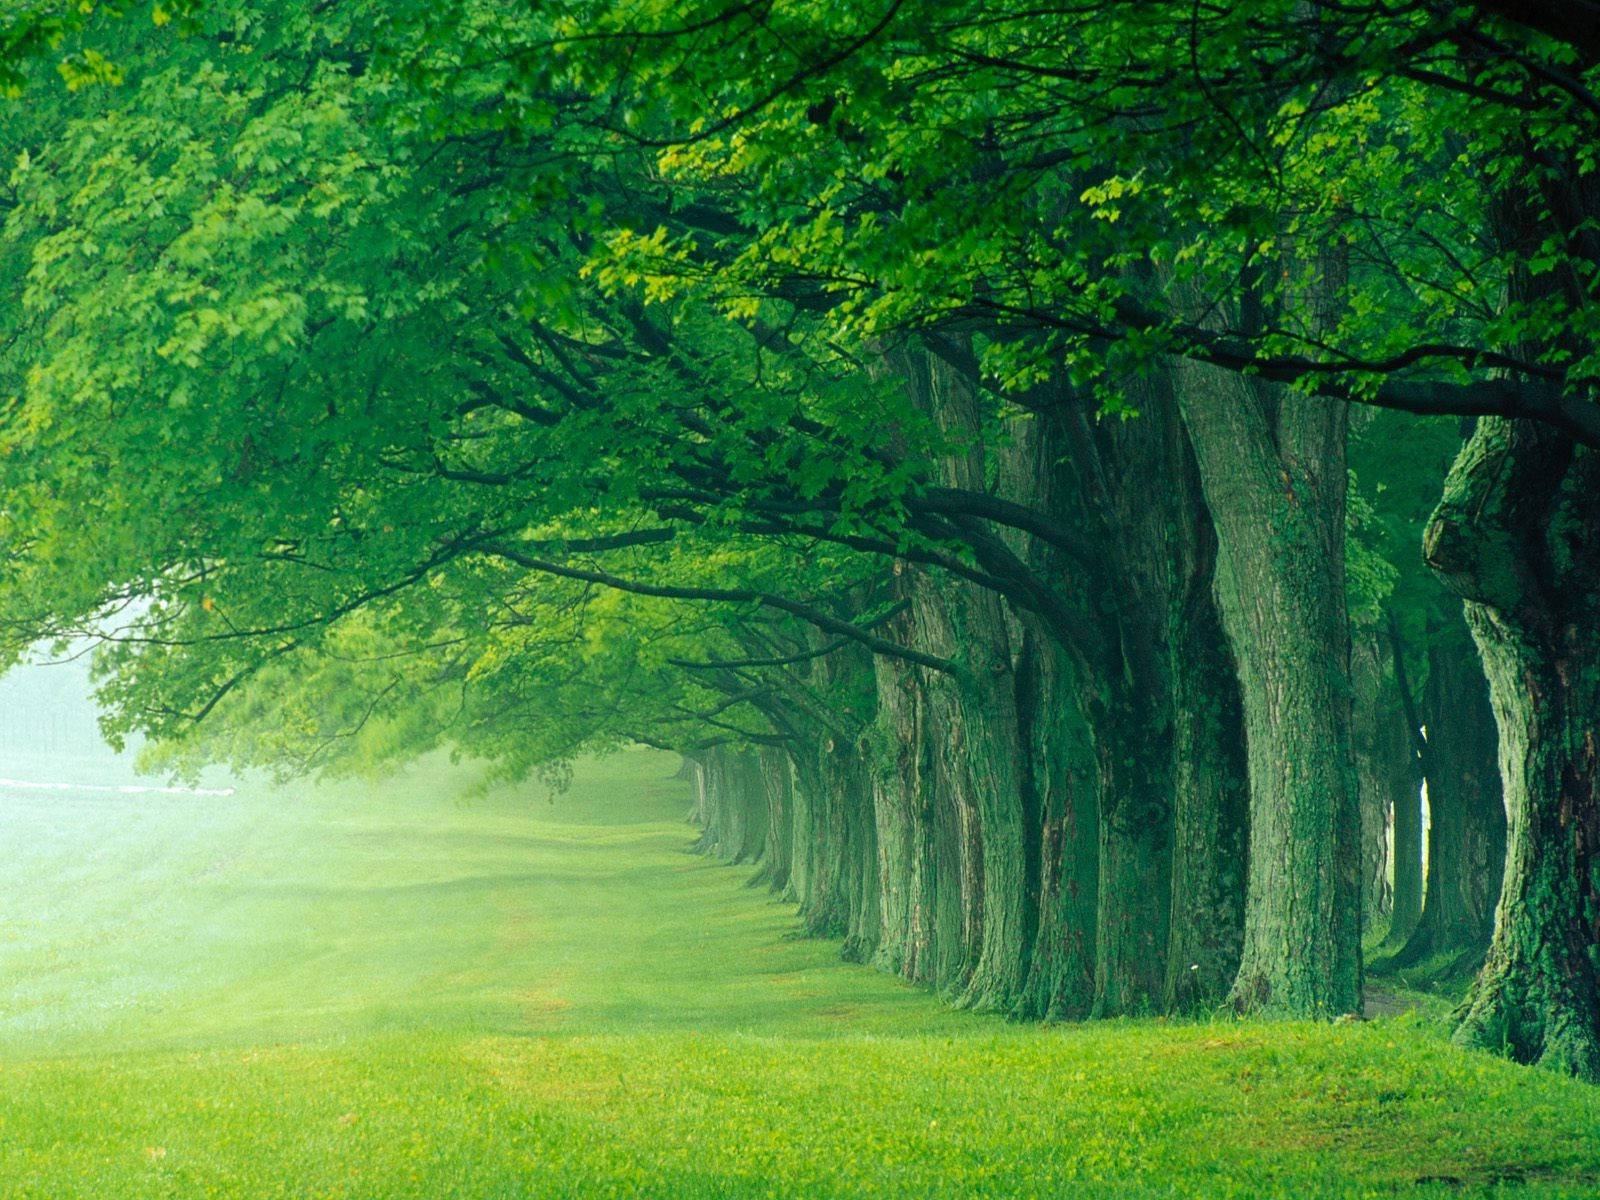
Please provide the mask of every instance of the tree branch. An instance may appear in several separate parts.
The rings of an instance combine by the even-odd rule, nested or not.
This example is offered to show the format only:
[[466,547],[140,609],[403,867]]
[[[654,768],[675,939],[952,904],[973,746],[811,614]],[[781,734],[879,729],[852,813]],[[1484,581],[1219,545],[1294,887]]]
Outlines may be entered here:
[[781,596],[753,589],[688,587],[675,585],[654,585],[593,569],[576,567],[530,556],[508,543],[484,542],[475,547],[483,553],[502,558],[524,568],[567,578],[604,585],[621,591],[662,598],[759,605],[789,613],[825,631],[862,644],[876,654],[903,660],[951,675],[959,674],[957,664],[870,634],[853,624],[812,606]]

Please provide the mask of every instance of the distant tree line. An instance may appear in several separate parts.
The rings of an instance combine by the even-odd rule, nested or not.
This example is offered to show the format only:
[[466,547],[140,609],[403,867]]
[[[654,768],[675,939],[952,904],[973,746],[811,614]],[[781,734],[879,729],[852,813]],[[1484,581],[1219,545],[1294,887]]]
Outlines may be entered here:
[[[6,112],[0,323],[0,616],[14,643],[119,627],[99,657],[113,733],[146,732],[176,770],[215,758],[292,770],[368,770],[442,744],[558,780],[575,754],[632,740],[679,750],[694,763],[704,847],[751,863],[846,951],[976,1008],[1051,1019],[1217,1009],[1330,1017],[1361,1009],[1364,932],[1387,962],[1481,964],[1457,1039],[1600,1080],[1600,403],[1600,29],[1585,5],[1307,2],[1050,7],[923,0],[712,0],[656,5],[227,1],[36,11],[4,41],[21,100]],[[1430,806],[1425,888],[1419,787]]]

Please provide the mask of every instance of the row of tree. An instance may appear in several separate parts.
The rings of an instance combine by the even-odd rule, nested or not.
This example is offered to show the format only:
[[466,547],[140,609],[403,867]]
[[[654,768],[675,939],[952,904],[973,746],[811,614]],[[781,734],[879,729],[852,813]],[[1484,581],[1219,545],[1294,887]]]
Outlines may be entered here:
[[[446,742],[520,774],[626,738],[683,750],[698,766],[706,845],[752,860],[848,951],[980,1008],[1056,1017],[1215,1008],[1331,1016],[1361,1008],[1363,930],[1388,913],[1395,959],[1480,956],[1497,894],[1500,913],[1459,1039],[1600,1079],[1600,638],[1600,405],[1595,404],[1600,32],[1572,5],[1259,1],[1229,5],[1017,6],[926,0],[550,6],[222,0],[150,9],[156,20],[39,10],[61,86],[38,59],[5,126],[0,455],[0,614],[15,643],[113,629],[101,659],[114,732],[147,731],[177,768],[211,756],[300,770],[372,767]],[[1431,799],[1427,901],[1421,899],[1419,781]],[[1393,812],[1393,893],[1382,847]]]

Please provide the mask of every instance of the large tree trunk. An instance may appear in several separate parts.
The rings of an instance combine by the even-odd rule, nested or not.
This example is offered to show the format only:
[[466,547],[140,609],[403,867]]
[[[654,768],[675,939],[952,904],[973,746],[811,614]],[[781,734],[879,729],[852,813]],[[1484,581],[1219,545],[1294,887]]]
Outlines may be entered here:
[[834,752],[831,740],[794,755],[796,823],[790,881],[804,932],[809,936],[844,939],[850,929],[852,894],[845,844],[850,798],[837,791],[838,773],[825,767],[825,759]]
[[1167,639],[1174,720],[1173,751],[1174,821],[1171,910],[1164,1009],[1179,1013],[1206,1011],[1223,1001],[1236,975],[1242,951],[1249,844],[1249,783],[1237,669],[1228,645],[1216,599],[1216,532],[1204,499],[1188,432],[1177,416],[1175,397],[1162,395],[1169,414],[1166,439],[1171,568]]
[[[1391,860],[1388,849],[1393,798],[1389,782],[1395,770],[1391,753],[1385,749],[1388,719],[1393,717],[1384,701],[1386,659],[1375,636],[1369,634],[1355,640],[1352,650],[1353,719],[1352,732],[1361,814],[1362,846],[1362,895],[1363,933],[1390,918],[1393,896],[1389,876]],[[1402,754],[1415,757],[1403,724],[1399,733],[1406,741]]]
[[[1093,741],[1081,710],[1078,682],[1082,668],[1062,640],[1064,632],[1037,611],[1017,610],[1011,626],[1016,649],[1014,683],[1023,768],[1024,862],[1034,934],[1026,980],[1012,1011],[1018,1018],[1081,1019],[1093,1012],[1096,991],[1096,951],[1100,897],[1100,799]],[[1064,471],[1064,431],[1058,416],[1015,420],[997,461],[1001,494],[1056,519],[1072,519],[1080,510],[1071,495],[1070,473]],[[1057,545],[1013,533],[1009,543],[1035,576],[1062,594],[1061,580],[1076,578],[1081,570]]]
[[924,577],[914,584],[912,612],[918,631],[917,645],[961,664],[959,677],[927,675],[922,683],[936,795],[952,816],[961,871],[962,932],[969,959],[953,999],[962,1005],[985,1011],[1007,1011],[1018,999],[1027,971],[1035,917],[1024,837],[1025,819],[1021,746],[1007,632],[998,596],[970,585],[943,583]]
[[1072,668],[1058,645],[1030,621],[1023,621],[1016,677],[1019,726],[1026,750],[1029,834],[1036,846],[1038,865],[1036,933],[1029,972],[1015,1015],[1055,1020],[1089,1017],[1095,1001],[1095,957],[1099,883],[1099,800],[1095,786],[1096,772],[1088,733],[1070,693]]
[[845,903],[842,956],[852,962],[868,962],[875,955],[883,924],[877,836],[870,771],[859,744],[833,744],[826,746],[821,758],[822,774],[830,790],[838,795],[844,824],[837,851],[840,857],[841,887]]
[[[811,936],[848,939],[847,955],[872,954],[882,921],[878,911],[876,844],[870,776],[858,742],[874,716],[870,656],[856,648],[845,648],[811,659],[780,707],[793,769],[790,876],[787,897],[798,902],[803,931]],[[822,635],[812,632],[817,650],[823,646]]]
[[1208,572],[1196,579],[1175,612],[1171,644],[1175,706],[1175,822],[1170,935],[1165,1005],[1168,1012],[1187,1013],[1206,1010],[1225,998],[1240,964],[1244,926],[1245,890],[1249,852],[1247,767],[1236,670],[1216,611]]
[[[1043,424],[1059,446],[1046,457],[1061,460],[1065,476],[1052,497],[1059,518],[1083,534],[1080,560],[1063,564],[1060,591],[1079,617],[1061,643],[1071,657],[1077,702],[1095,758],[1099,844],[1094,1016],[1155,1012],[1165,1004],[1173,887],[1173,834],[1179,799],[1176,793],[1174,686],[1169,630],[1175,595],[1184,589],[1175,510],[1184,501],[1183,445],[1171,392],[1158,381],[1130,395],[1141,411],[1137,420],[1093,422],[1079,403],[1066,402]],[[1163,479],[1163,493],[1152,496],[1149,480]]]
[[1384,638],[1390,670],[1380,671],[1372,707],[1357,737],[1358,761],[1364,749],[1368,755],[1369,785],[1377,788],[1388,811],[1392,834],[1390,914],[1383,945],[1392,950],[1403,946],[1420,921],[1424,893],[1422,784],[1424,771],[1420,751],[1426,747],[1420,713],[1412,693],[1404,646],[1392,617]]
[[[879,968],[917,983],[933,983],[934,850],[932,802],[934,793],[927,771],[927,738],[922,728],[918,685],[908,664],[880,656],[875,662],[878,725],[872,736],[872,780],[882,898],[883,925],[874,962]],[[905,622],[888,631],[895,637],[906,637]]]
[[1101,1017],[1152,1012],[1161,1004],[1165,988],[1171,886],[1173,810],[1172,729],[1164,695],[1147,705],[1090,706],[1099,785],[1099,912],[1096,947],[1096,991],[1093,1015]]
[[[1042,790],[1037,804],[1041,837],[1097,835],[1096,864],[1076,853],[1069,878],[1057,867],[1055,843],[1041,840],[1040,894],[1058,900],[1093,882],[1098,893],[1093,954],[1074,957],[1074,970],[1092,965],[1096,989],[1091,1011],[1100,1016],[1196,1007],[1221,998],[1233,974],[1242,932],[1243,754],[1233,669],[1217,625],[1212,586],[1215,541],[1193,460],[1167,379],[1128,380],[1128,397],[1140,414],[1136,420],[1095,421],[1065,389],[1016,432],[1010,456],[1019,492],[1079,537],[1073,552],[1037,545],[1027,549],[1036,574],[1055,581],[1055,594],[1071,619],[1038,619],[1033,666],[1040,685],[1075,697],[1080,730],[1048,730],[1058,747],[1082,738],[1094,762],[1056,773],[1080,788],[1092,781],[1098,800],[1092,822],[1082,817],[1079,798],[1058,795],[1075,809],[1070,825],[1052,808],[1053,792]],[[1070,989],[1047,1003],[1071,1011]],[[1046,962],[1064,962],[1052,948]]]
[[791,868],[794,818],[793,805],[793,776],[791,763],[786,753],[775,746],[763,746],[757,751],[760,776],[767,807],[767,840],[762,856],[762,869],[753,882],[764,884],[774,892],[784,892],[788,887]]
[[1505,869],[1506,819],[1497,760],[1497,730],[1481,659],[1463,631],[1436,631],[1428,649],[1429,672],[1420,707],[1427,738],[1426,768],[1429,795],[1428,870],[1425,905],[1414,931],[1390,962],[1397,966],[1410,965],[1431,957],[1452,956],[1443,969],[1451,972],[1471,958],[1473,967],[1480,965],[1492,934],[1495,907]]
[[1348,627],[1343,572],[1345,465],[1343,408],[1278,391],[1213,366],[1187,360],[1180,366],[1180,396],[1219,540],[1219,599],[1239,671],[1249,751],[1251,833],[1244,948],[1231,999],[1241,1009],[1330,1017],[1361,1008],[1359,811],[1351,755]]
[[[899,673],[918,691],[915,736],[927,740],[927,759],[913,751],[922,791],[932,781],[934,806],[946,819],[931,822],[934,833],[954,838],[949,846],[935,849],[935,858],[953,858],[958,868],[962,961],[953,978],[938,970],[956,1003],[982,1010],[1008,1011],[1019,999],[1027,975],[1037,913],[1037,855],[1025,840],[1028,817],[1010,635],[1000,595],[968,580],[946,578],[909,564],[901,567],[900,587],[911,603],[906,634],[913,645],[958,665],[954,675],[921,670]],[[975,448],[941,458],[935,466],[944,485],[980,494],[988,489],[986,464],[979,448],[983,421],[977,395],[969,379],[918,347],[897,352],[912,404],[960,441],[970,440]]]
[[1467,602],[1467,619],[1484,661],[1499,734],[1499,758],[1509,823],[1506,868],[1492,944],[1456,1039],[1600,1083],[1600,785],[1596,741],[1600,720],[1600,488],[1600,456],[1539,425],[1484,417],[1454,466],[1424,542],[1427,559]]
[[705,751],[697,774],[696,789],[696,819],[702,829],[696,847],[700,852],[715,855],[734,863],[758,861],[766,846],[768,829],[766,796],[755,751],[718,746]]

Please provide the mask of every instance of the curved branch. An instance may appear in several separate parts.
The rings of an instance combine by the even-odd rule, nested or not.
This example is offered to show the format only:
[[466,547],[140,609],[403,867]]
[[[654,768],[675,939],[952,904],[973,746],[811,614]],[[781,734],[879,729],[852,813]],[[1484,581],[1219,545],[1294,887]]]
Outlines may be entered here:
[[483,553],[500,558],[529,570],[606,586],[625,592],[661,598],[758,605],[773,608],[797,617],[825,631],[859,643],[877,654],[906,661],[954,676],[960,673],[955,663],[870,634],[859,627],[815,607],[781,596],[753,589],[688,587],[675,585],[654,585],[593,569],[576,567],[531,556],[506,543],[484,542],[475,547]]

